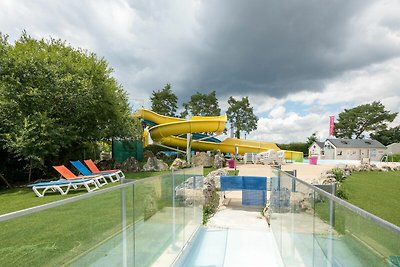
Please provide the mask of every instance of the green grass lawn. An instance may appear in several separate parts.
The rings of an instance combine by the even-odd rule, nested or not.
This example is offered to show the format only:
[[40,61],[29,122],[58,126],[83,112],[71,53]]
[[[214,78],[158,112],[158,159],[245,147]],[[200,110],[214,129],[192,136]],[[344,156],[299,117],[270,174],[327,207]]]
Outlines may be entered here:
[[[105,240],[118,234],[121,230],[121,205],[123,196],[125,196],[127,225],[131,225],[135,222],[146,218],[158,210],[172,206],[172,173],[168,172],[163,174],[157,173],[158,177],[141,180],[133,186],[125,188],[123,195],[121,190],[116,190],[64,205],[0,223],[0,266],[58,266],[63,265],[92,249]],[[42,198],[36,197],[30,188],[22,188],[3,191],[0,197],[1,210],[7,212],[38,205],[79,194],[83,194],[87,191],[82,190],[78,193],[74,192],[63,197],[58,194],[47,194]],[[187,176],[181,174],[175,174],[176,184],[182,183]],[[138,179],[151,173],[138,175],[132,173],[133,178]],[[126,175],[131,178],[131,173]],[[104,252],[100,251],[99,257]],[[119,183],[108,185],[113,186]]]
[[[216,168],[210,167],[207,167],[203,168],[203,175],[206,176],[211,172],[217,170]],[[239,170],[228,170],[228,175],[231,176],[237,176],[239,174]]]
[[[61,195],[57,192],[46,192],[45,196],[40,198],[35,195],[31,188],[25,187],[19,187],[0,191],[0,215],[44,204],[67,198],[78,195],[87,193],[86,189],[72,190],[66,195]],[[148,177],[164,175],[170,172],[168,170],[163,172],[150,172],[130,173],[126,173],[126,179],[132,179],[139,180]],[[101,190],[113,186],[118,185],[119,181],[115,183],[109,183],[98,190]]]
[[[387,221],[400,226],[400,213],[398,212],[400,203],[400,172],[361,172],[354,173],[346,179],[342,186],[346,192],[348,197],[347,201]],[[385,256],[400,255],[400,247],[399,236],[387,229],[339,205],[335,205],[335,230],[343,237],[357,240],[379,254]],[[329,222],[329,200],[324,197],[315,202],[315,207],[316,215],[326,222]]]
[[400,204],[400,172],[376,172],[360,172],[351,174],[343,183],[343,188],[346,192],[348,196],[348,200],[347,201],[361,208],[398,226],[400,226],[400,214],[399,210]]

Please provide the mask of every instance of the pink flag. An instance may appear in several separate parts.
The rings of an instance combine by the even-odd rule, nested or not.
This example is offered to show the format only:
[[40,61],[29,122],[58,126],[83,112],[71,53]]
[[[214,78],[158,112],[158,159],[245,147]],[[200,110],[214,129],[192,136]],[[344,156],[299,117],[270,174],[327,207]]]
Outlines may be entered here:
[[329,132],[329,135],[332,136],[334,135],[334,116],[330,116]]

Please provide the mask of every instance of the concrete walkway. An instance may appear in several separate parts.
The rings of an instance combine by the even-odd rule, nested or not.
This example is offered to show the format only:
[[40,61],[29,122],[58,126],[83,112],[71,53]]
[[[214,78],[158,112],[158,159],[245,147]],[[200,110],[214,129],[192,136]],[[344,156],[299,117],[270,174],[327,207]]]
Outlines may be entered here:
[[[265,219],[261,214],[261,208],[244,207],[241,203],[241,191],[230,191],[225,193],[226,201],[226,205],[221,206],[217,212],[209,221],[206,227],[202,229],[190,250],[191,252],[180,266],[219,266],[223,267],[248,266],[284,266],[273,233],[273,221],[270,229]],[[322,173],[334,167],[333,165],[318,165],[298,164],[294,163],[281,166],[283,170],[297,170],[297,176],[301,179],[310,182],[321,177]],[[249,176],[265,176],[269,177],[273,176],[273,170],[269,165],[251,164],[237,166],[240,175]]]

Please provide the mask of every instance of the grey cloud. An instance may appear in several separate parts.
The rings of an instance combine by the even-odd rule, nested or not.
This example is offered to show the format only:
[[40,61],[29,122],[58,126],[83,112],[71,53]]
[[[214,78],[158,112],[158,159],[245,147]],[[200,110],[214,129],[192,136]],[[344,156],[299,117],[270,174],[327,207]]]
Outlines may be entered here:
[[339,0],[335,1],[238,1],[204,1],[202,8],[198,16],[198,21],[202,28],[201,40],[206,49],[194,55],[200,71],[196,81],[191,81],[190,85],[199,88],[215,89],[222,95],[253,93],[266,94],[275,97],[283,97],[291,92],[305,89],[322,90],[324,80],[341,74],[346,71],[355,69],[399,55],[399,51],[384,45],[364,45],[362,33],[354,32],[352,26],[353,20],[372,2]]
[[[41,1],[36,2],[28,1],[17,1],[6,8],[0,2],[0,22],[6,27],[1,29],[4,33],[15,34],[15,28],[24,29],[34,36],[42,34],[63,38],[75,46],[82,46],[106,59],[115,70],[115,75],[129,93],[131,98],[148,98],[152,90],[159,90],[167,83],[171,83],[181,102],[187,101],[193,93],[216,90],[219,100],[231,95],[270,96],[276,98],[282,98],[291,93],[303,90],[322,90],[327,80],[331,80],[350,70],[356,70],[400,55],[399,47],[384,40],[371,39],[355,25],[360,15],[378,1],[351,0],[334,0],[330,1],[316,0],[305,1],[295,0],[255,0],[251,1],[225,0],[188,1],[184,0],[157,1],[153,0],[85,1]],[[383,13],[380,27],[399,33],[399,20],[395,17],[385,18]],[[127,20],[121,23],[111,7],[122,7]],[[101,15],[96,11],[103,7]],[[367,31],[370,25],[364,25]],[[15,18],[23,17],[24,21]]]

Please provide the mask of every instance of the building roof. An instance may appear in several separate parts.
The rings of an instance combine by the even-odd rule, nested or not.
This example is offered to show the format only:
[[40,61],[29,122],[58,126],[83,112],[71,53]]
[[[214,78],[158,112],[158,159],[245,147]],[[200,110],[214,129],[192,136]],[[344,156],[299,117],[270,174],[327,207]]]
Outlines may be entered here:
[[367,139],[328,139],[326,140],[330,142],[337,148],[387,148],[377,140]]
[[324,146],[324,142],[319,141],[315,141],[315,142],[319,147],[323,148]]

